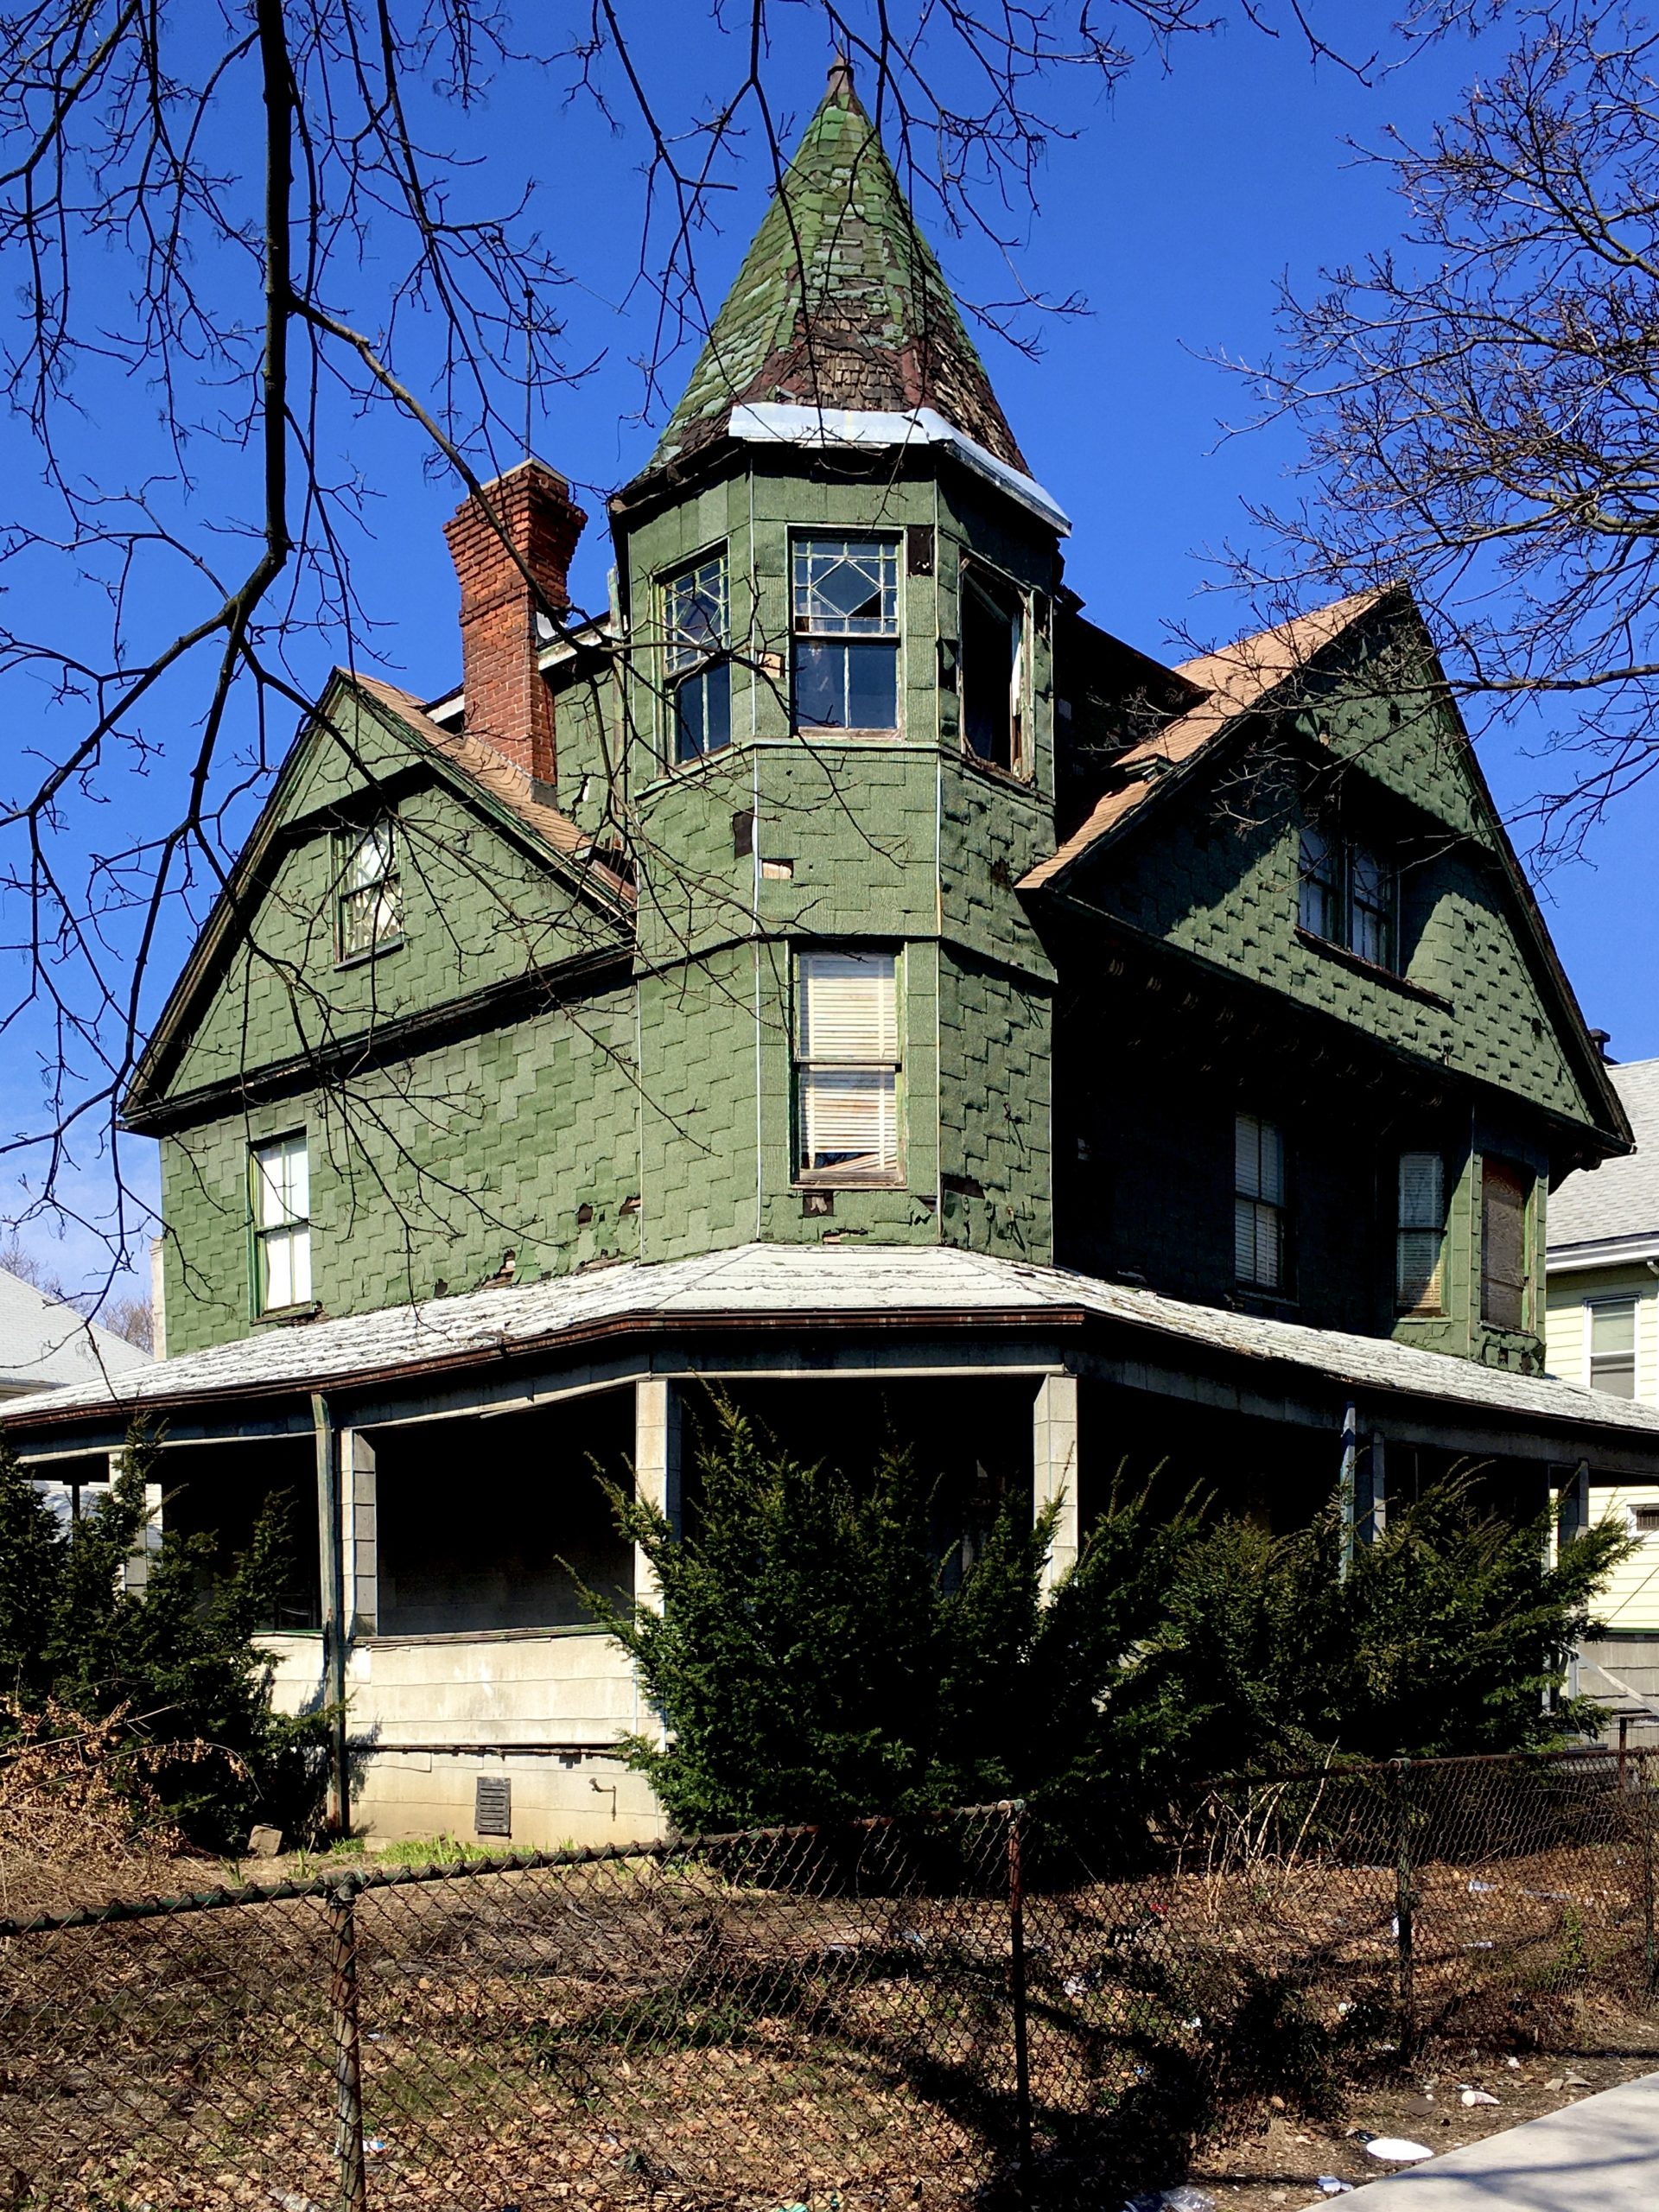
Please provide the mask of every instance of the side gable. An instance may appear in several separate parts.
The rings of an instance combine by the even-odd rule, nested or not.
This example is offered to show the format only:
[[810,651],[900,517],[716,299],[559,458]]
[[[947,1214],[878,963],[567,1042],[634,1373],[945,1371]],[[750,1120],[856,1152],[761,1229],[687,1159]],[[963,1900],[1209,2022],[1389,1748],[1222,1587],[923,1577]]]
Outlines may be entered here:
[[[194,1098],[222,1111],[225,1095],[252,1077],[295,1064],[319,1073],[332,1056],[359,1055],[371,1039],[388,1044],[410,1026],[531,978],[554,978],[626,959],[632,935],[627,887],[589,854],[576,827],[531,793],[527,778],[486,746],[431,723],[416,702],[380,681],[338,672],[293,749],[153,1033],[123,1108],[129,1125],[143,1129],[174,1122]],[[392,811],[404,928],[397,947],[372,959],[340,962],[334,937],[338,830],[385,810]]]
[[[1021,881],[1027,899],[1096,911],[1180,950],[1353,1025],[1399,1052],[1524,1099],[1581,1133],[1592,1154],[1627,1148],[1629,1128],[1483,778],[1421,622],[1407,594],[1398,591],[1362,595],[1181,668],[1179,674],[1207,688],[1201,703],[1120,757],[1112,785],[1077,833]],[[1402,881],[1403,973],[1395,977],[1308,938],[1297,928],[1300,830],[1309,812],[1336,803],[1398,855]]]

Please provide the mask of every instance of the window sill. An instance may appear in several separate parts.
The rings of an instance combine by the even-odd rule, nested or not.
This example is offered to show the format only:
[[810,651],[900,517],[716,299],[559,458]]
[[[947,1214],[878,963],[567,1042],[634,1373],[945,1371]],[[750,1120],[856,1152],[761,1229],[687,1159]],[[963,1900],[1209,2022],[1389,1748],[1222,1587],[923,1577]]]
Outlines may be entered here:
[[358,968],[381,957],[404,949],[408,939],[400,935],[365,950],[338,957],[334,963],[336,972]]
[[985,760],[965,744],[958,746],[959,757],[964,764],[998,785],[1028,792],[1034,787],[1034,772],[1030,770],[1015,770],[1005,768],[996,762]]
[[791,1183],[791,1190],[797,1192],[820,1192],[827,1190],[903,1190],[907,1187],[906,1177],[899,1173],[845,1173],[831,1170],[809,1171],[798,1175]]
[[280,1308],[267,1309],[253,1316],[252,1326],[256,1327],[291,1325],[319,1318],[324,1310],[320,1300],[313,1300]]
[[848,726],[791,725],[791,736],[809,743],[847,741],[865,744],[896,744],[901,741],[902,732],[896,727],[874,728]]
[[1369,960],[1342,945],[1299,925],[1294,931],[1297,941],[1306,950],[1312,950],[1359,975],[1446,1014],[1453,1013],[1452,1002],[1439,994],[1402,975]]

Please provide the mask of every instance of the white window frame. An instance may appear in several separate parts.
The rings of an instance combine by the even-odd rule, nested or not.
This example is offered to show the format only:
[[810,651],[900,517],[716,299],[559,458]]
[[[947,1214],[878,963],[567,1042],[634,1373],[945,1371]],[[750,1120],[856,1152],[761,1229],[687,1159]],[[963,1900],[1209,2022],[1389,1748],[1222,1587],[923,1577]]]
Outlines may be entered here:
[[[903,1182],[901,957],[895,950],[847,944],[799,947],[795,957],[793,1024],[794,1181],[800,1186],[893,1187]],[[839,1116],[851,1128],[861,1115],[868,1118],[874,1141],[864,1151],[822,1165],[814,1165],[813,1154],[833,1147],[815,1144],[814,1137]],[[838,986],[843,1004],[815,1016],[814,996]],[[871,1004],[861,1010],[857,1002],[860,979],[872,982]]]
[[290,1132],[250,1146],[249,1169],[252,1256],[252,1303],[256,1319],[271,1313],[302,1310],[314,1305],[312,1270],[308,1141],[305,1132]]
[[[1234,1117],[1234,1274],[1239,1287],[1282,1298],[1287,1296],[1287,1148],[1282,1126],[1266,1117],[1240,1111]],[[1267,1239],[1267,1265],[1263,1269],[1263,1237]]]
[[[730,579],[727,545],[723,543],[707,549],[664,575],[660,583],[667,720],[664,757],[671,767],[684,768],[728,747],[732,741],[730,687]],[[703,683],[701,742],[689,752],[681,753],[681,696],[687,685]],[[709,743],[706,683],[715,671],[723,671],[726,687],[726,735],[717,745]],[[705,621],[698,630],[679,627],[676,595],[686,587],[693,588],[684,604],[701,607],[712,601],[715,612],[712,627]],[[712,588],[699,582],[712,573]]]
[[[1642,1300],[1637,1291],[1587,1298],[1584,1302],[1584,1362],[1586,1382],[1590,1389],[1605,1389],[1605,1384],[1597,1380],[1599,1358],[1603,1362],[1601,1371],[1604,1375],[1613,1366],[1622,1367],[1628,1358],[1630,1387],[1629,1397],[1633,1402],[1638,1398],[1638,1370]],[[1595,1324],[1598,1314],[1629,1308],[1631,1324],[1631,1344],[1628,1352],[1597,1353],[1594,1339]],[[1607,1394],[1623,1397],[1624,1393],[1615,1391]]]
[[[903,650],[905,575],[900,537],[882,530],[840,530],[815,527],[794,531],[790,541],[791,676],[790,712],[791,730],[811,740],[833,741],[848,735],[892,738],[903,734],[905,677]],[[893,678],[893,720],[888,724],[817,722],[802,719],[799,658],[803,647],[838,645],[852,651],[878,646],[891,653]],[[810,562],[816,550],[832,547],[874,547],[880,553],[882,609],[875,618],[842,614],[814,607]]]
[[[1029,782],[1033,772],[1031,703],[1033,629],[1032,595],[1024,587],[975,556],[966,556],[960,563],[959,582],[957,681],[961,747],[965,758],[982,768],[1021,782]],[[1007,766],[978,753],[969,742],[967,708],[970,675],[964,605],[970,593],[1007,623],[1014,634],[1013,662],[1009,680],[1009,760]]]

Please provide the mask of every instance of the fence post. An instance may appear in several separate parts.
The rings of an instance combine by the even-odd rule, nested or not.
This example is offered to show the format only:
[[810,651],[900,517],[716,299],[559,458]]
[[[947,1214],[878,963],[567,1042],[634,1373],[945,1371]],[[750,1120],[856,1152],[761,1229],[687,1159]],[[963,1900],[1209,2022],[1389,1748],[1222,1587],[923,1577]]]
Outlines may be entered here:
[[1022,2204],[1030,2204],[1032,2138],[1021,1825],[1024,1804],[1017,1801],[1009,1805],[1007,1818],[1007,1876],[1010,1942],[1010,1977],[1015,2069],[1017,2182]]
[[1415,2046],[1414,1894],[1410,1827],[1410,1762],[1405,1758],[1392,1760],[1393,1777],[1395,1880],[1395,1923],[1398,2003],[1400,2020],[1399,2054],[1402,2063],[1409,2063]]
[[334,2153],[337,2173],[336,2198],[338,2212],[366,2212],[367,2202],[361,2076],[358,1976],[353,1885],[349,1878],[330,1890],[327,1901],[329,1923],[329,2006],[334,2055],[335,2108]]
[[1643,1747],[1636,1754],[1642,1814],[1645,1985],[1649,1995],[1652,1996],[1659,1974],[1659,1959],[1656,1956],[1653,1752]]

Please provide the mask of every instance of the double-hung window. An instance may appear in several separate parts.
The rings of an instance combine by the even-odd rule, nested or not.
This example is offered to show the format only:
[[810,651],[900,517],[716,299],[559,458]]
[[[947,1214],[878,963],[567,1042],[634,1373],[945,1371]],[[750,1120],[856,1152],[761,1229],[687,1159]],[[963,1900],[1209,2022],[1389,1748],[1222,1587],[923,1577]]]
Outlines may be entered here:
[[728,747],[731,734],[728,586],[726,556],[722,550],[707,555],[663,585],[665,671],[672,716],[674,759],[683,764]]
[[251,1158],[255,1262],[255,1306],[257,1313],[276,1312],[310,1302],[312,1294],[308,1147],[304,1135],[291,1135],[253,1147]]
[[976,758],[1012,774],[1027,773],[1027,611],[1023,595],[1014,587],[992,578],[970,563],[962,569],[960,600],[961,650],[959,679],[963,745]]
[[1500,1328],[1521,1332],[1528,1326],[1529,1304],[1527,1217],[1533,1179],[1517,1168],[1488,1157],[1482,1163],[1482,1319]]
[[900,1065],[896,956],[889,952],[822,949],[800,951],[796,968],[796,1087],[798,1174],[802,1179],[894,1179],[899,1173],[898,1081]]
[[1235,1274],[1241,1285],[1278,1292],[1285,1281],[1285,1150],[1282,1132],[1275,1124],[1248,1113],[1236,1116],[1235,1154]]
[[1635,1299],[1593,1301],[1588,1307],[1589,1378],[1591,1388],[1625,1399],[1634,1399],[1636,1393],[1636,1338],[1637,1306]]
[[356,826],[338,833],[336,840],[336,955],[341,962],[365,957],[401,941],[403,929],[401,900],[393,818],[386,814],[365,825]]
[[1398,1160],[1395,1251],[1395,1304],[1402,1313],[1437,1313],[1441,1310],[1443,1250],[1445,1220],[1443,1157],[1436,1152],[1419,1151],[1401,1154]]
[[792,553],[793,707],[795,727],[802,730],[849,729],[889,733],[898,727],[899,613],[898,540],[881,537],[811,535],[796,539]]
[[1302,828],[1300,842],[1298,919],[1302,931],[1327,943],[1338,945],[1374,967],[1397,968],[1397,876],[1395,868],[1374,849],[1352,840],[1338,839],[1312,823]]

